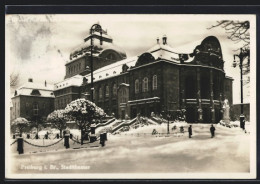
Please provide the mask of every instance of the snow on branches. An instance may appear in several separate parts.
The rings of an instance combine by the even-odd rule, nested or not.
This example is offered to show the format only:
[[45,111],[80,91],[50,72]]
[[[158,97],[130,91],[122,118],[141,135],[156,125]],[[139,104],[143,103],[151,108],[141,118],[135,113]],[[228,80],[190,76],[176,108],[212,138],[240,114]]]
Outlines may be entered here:
[[62,130],[66,128],[66,122],[68,119],[67,115],[65,110],[61,109],[62,110],[56,110],[49,114],[47,118],[47,121],[51,123],[53,126],[59,130],[60,130],[60,136],[62,136]]
[[83,126],[87,126],[91,124],[92,122],[97,121],[101,119],[106,115],[104,111],[102,109],[95,105],[95,103],[89,101],[83,98],[82,99],[78,99],[73,101],[69,104],[67,106],[65,109],[65,110],[69,117],[77,123],[80,127]]
[[22,133],[23,129],[27,127],[28,125],[29,127],[29,121],[26,119],[22,117],[20,117],[16,118],[12,123],[11,126],[12,126],[18,129],[20,134]]

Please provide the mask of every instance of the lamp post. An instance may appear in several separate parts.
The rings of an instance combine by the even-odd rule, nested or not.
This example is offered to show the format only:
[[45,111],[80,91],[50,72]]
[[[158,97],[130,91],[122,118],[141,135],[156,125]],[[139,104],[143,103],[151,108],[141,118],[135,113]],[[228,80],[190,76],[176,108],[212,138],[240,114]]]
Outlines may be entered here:
[[93,97],[94,93],[93,95],[94,90],[93,81],[93,46],[94,48],[93,41],[93,33],[95,32],[99,32],[101,37],[100,38],[100,45],[102,45],[102,28],[99,24],[96,24],[92,25],[92,26],[90,30],[91,40],[90,50],[91,49],[90,63],[91,67],[90,65],[91,75],[91,100],[93,103],[94,99]]
[[[245,49],[241,48],[239,54],[234,55],[234,60],[233,65],[234,69],[237,65],[237,63],[239,63],[240,73],[240,77],[241,93],[241,107],[240,124],[240,128],[244,129],[245,123],[244,121],[245,117],[243,113],[243,62],[246,57],[248,57],[249,60],[250,53],[248,49]],[[235,61],[236,57],[240,58],[239,59],[239,62]]]

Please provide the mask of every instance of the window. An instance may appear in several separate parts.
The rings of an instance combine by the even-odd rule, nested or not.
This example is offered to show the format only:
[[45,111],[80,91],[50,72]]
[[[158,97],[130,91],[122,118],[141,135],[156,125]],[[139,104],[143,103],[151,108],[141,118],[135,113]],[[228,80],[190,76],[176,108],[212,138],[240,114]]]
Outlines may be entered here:
[[116,96],[117,94],[117,87],[115,83],[113,86],[113,96]]
[[79,70],[81,70],[81,63],[79,63]]
[[40,95],[42,94],[38,91],[40,90],[34,89],[33,89],[31,93],[31,95]]
[[44,102],[43,106],[44,110],[46,108],[46,104]]
[[105,96],[108,97],[109,97],[109,87],[110,86],[106,85],[105,90]]
[[121,103],[126,103],[126,90],[124,89],[122,89],[121,94],[122,98],[121,96]]
[[137,78],[135,81],[135,93],[139,93],[139,80]]
[[38,109],[38,104],[36,102],[33,106],[33,113],[34,115],[38,115],[39,107]]
[[102,99],[102,87],[100,87],[99,90],[99,99]]
[[26,106],[27,107],[29,107],[29,103],[27,101]]
[[147,92],[148,90],[148,78],[146,76],[143,80],[143,92]]
[[153,78],[153,90],[156,90],[157,88],[157,75],[154,75]]

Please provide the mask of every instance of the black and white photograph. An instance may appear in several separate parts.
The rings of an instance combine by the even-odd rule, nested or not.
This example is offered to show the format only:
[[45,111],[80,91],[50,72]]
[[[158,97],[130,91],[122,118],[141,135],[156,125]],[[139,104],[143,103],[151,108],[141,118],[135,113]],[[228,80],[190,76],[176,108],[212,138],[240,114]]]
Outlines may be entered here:
[[256,179],[256,16],[252,14],[221,14],[215,15],[187,14],[5,14],[5,41],[6,105],[5,112],[5,162],[6,178],[11,179],[63,178],[82,179],[136,178],[145,179]]

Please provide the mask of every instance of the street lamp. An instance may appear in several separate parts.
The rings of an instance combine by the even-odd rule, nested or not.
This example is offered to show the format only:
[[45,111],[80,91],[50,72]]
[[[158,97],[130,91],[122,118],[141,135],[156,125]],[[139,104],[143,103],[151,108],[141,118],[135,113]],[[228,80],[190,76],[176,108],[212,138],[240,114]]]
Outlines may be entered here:
[[[247,56],[249,61],[249,59],[250,53],[248,49],[244,49],[242,48],[241,47],[240,52],[238,55],[234,55],[234,59],[233,65],[234,69],[237,65],[239,63],[240,73],[241,96],[241,107],[240,124],[240,128],[244,129],[245,127],[244,128],[245,124],[244,121],[245,117],[243,113],[243,62]],[[235,59],[236,59],[237,56],[239,58],[239,62],[238,63]]]
[[91,40],[91,44],[90,46],[91,50],[90,63],[91,67],[90,65],[91,75],[91,99],[92,103],[94,100],[93,96],[94,96],[93,92],[94,94],[93,78],[93,46],[94,48],[93,39],[93,33],[95,32],[99,32],[100,34],[100,45],[102,45],[102,28],[99,24],[96,24],[92,25],[92,26],[90,30]]

